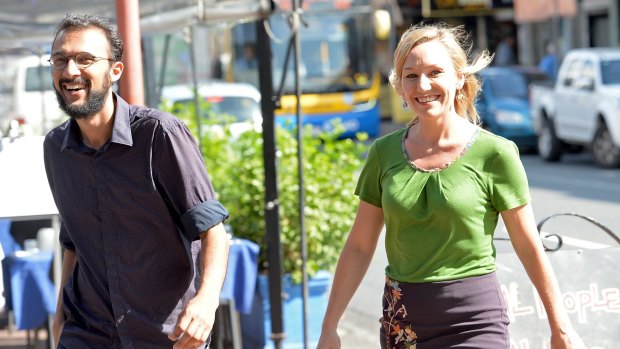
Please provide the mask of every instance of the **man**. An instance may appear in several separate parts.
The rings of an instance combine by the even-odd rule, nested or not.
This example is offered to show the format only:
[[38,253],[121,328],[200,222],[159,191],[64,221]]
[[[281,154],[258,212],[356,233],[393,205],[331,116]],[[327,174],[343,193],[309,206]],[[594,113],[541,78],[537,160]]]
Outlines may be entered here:
[[541,59],[538,66],[539,70],[543,72],[548,75],[551,80],[555,81],[557,74],[557,69],[558,61],[556,53],[555,46],[550,40],[545,43],[545,49],[546,53]]
[[254,45],[250,43],[246,43],[243,47],[243,56],[239,57],[235,64],[235,68],[241,70],[258,69],[258,63],[256,58],[254,49]]
[[234,77],[235,81],[245,82],[253,85],[258,87],[258,63],[257,58],[255,54],[254,45],[251,43],[246,43],[243,47],[243,55],[238,58],[235,62],[234,67]]
[[496,48],[494,60],[493,64],[496,66],[506,66],[515,65],[517,62],[515,55],[514,49],[515,45],[515,38],[509,35],[505,37],[502,41],[500,41]]
[[161,111],[130,105],[112,91],[112,84],[120,78],[124,67],[121,61],[123,49],[119,35],[108,22],[93,16],[67,14],[60,23],[54,38],[50,60],[53,82],[59,105],[71,118],[47,134],[44,145],[45,165],[51,190],[62,219],[60,242],[65,249],[60,294],[53,329],[54,339],[59,348],[204,348],[211,330],[226,270],[228,241],[222,222],[228,217],[227,211],[214,197],[214,192],[198,149],[189,131],[178,119]]

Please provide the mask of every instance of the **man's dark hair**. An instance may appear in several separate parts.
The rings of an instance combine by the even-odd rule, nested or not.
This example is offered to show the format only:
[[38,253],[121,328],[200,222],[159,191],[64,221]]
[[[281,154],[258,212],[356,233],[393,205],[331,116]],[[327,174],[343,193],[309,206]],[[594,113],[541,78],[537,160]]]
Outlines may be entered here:
[[67,13],[58,25],[57,30],[54,36],[54,41],[55,41],[59,33],[64,30],[82,30],[94,27],[103,31],[109,43],[109,47],[111,56],[110,58],[116,62],[121,61],[123,54],[123,43],[117,31],[111,23],[106,19],[95,16],[84,14],[77,14]]

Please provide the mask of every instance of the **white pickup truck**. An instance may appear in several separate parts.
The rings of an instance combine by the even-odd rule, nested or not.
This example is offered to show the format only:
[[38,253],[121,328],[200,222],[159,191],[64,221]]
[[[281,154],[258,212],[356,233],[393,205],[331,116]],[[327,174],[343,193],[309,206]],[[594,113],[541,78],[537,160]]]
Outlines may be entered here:
[[586,48],[572,50],[567,53],[560,67],[557,80],[553,87],[538,85],[532,85],[530,106],[535,130],[538,136],[538,146],[541,157],[547,161],[559,161],[564,152],[575,152],[586,148],[591,150],[596,164],[605,168],[620,167],[620,48]]

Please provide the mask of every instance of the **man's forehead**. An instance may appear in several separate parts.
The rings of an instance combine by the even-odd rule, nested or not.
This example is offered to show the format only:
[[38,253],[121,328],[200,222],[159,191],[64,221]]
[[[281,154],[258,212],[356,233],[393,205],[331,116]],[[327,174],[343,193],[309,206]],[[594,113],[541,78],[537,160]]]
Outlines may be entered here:
[[79,27],[72,27],[70,28],[66,28],[59,31],[53,43],[53,51],[61,49],[61,46],[74,45],[86,46],[93,49],[105,50],[107,52],[109,46],[108,41],[103,30],[96,27],[85,27],[87,28]]

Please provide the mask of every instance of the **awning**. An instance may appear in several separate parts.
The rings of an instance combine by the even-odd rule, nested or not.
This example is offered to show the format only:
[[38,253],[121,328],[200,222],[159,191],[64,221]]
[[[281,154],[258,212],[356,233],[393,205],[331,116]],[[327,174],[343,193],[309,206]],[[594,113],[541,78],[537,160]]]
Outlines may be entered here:
[[554,17],[574,17],[576,14],[576,0],[513,0],[514,6],[514,18],[516,23],[533,22],[542,22]]
[[[96,14],[116,21],[116,11],[115,0],[1,0],[0,23],[0,54],[28,50],[39,47],[49,45],[58,22],[67,12]],[[188,25],[206,25],[215,24],[225,21],[243,20],[248,21],[266,17],[271,11],[269,0],[140,0],[141,33],[148,33],[177,31]]]

